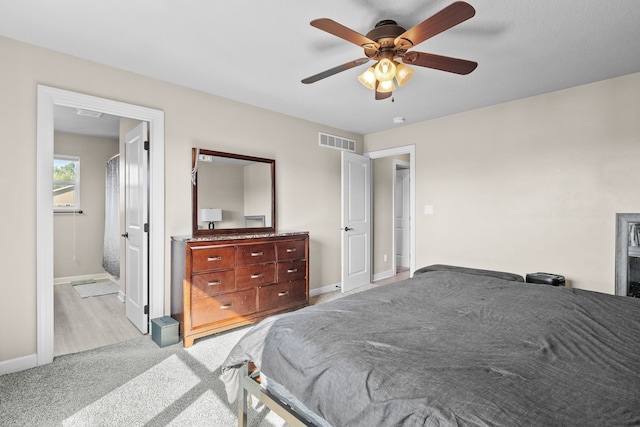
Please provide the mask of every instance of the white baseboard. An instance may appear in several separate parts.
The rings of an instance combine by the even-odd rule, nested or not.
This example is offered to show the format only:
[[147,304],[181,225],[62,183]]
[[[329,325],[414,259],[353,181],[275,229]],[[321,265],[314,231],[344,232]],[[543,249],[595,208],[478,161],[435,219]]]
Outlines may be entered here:
[[341,290],[341,285],[339,282],[338,284],[328,285],[324,286],[320,288],[316,288],[310,289],[310,297],[312,297],[326,293],[332,292],[337,290]]
[[2,375],[25,370],[38,366],[37,354],[34,354],[17,358],[0,362],[0,375]]
[[95,280],[96,281],[111,280],[118,284],[118,279],[105,272],[104,273],[100,273],[84,275],[54,278],[54,285],[66,284],[70,284],[74,282]]
[[127,302],[126,301],[126,296],[125,294],[121,289],[118,293],[118,299],[123,303]]
[[[342,289],[341,282],[336,284],[328,285],[318,288],[310,289],[310,297],[312,297],[326,293],[327,293]],[[381,273],[374,274],[373,281],[381,280],[393,277],[395,275],[392,269]]]
[[395,275],[393,271],[394,270],[388,270],[388,271],[380,273],[374,274],[373,277],[373,281],[377,281],[389,278],[394,276]]

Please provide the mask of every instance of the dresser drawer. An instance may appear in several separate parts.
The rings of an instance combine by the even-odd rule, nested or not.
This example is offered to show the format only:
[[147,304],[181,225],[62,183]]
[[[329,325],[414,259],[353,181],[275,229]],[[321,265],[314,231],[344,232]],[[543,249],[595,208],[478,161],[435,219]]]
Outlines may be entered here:
[[305,259],[305,240],[293,240],[291,241],[284,241],[276,243],[276,252],[278,261],[287,260],[296,260]]
[[191,306],[191,315],[192,327],[196,327],[231,318],[250,314],[257,311],[256,296],[256,289],[241,291],[198,299],[193,300]]
[[267,284],[275,283],[276,273],[276,264],[272,262],[273,263],[260,264],[243,267],[238,267],[236,270],[236,285],[237,289],[242,289],[255,287]]
[[306,275],[306,261],[302,261],[280,262],[279,261],[277,269],[277,279],[278,283],[291,281],[296,280],[301,280],[305,279]]
[[191,248],[192,262],[192,272],[233,268],[235,265],[235,247],[231,246],[224,247],[204,246]]
[[243,266],[271,262],[275,261],[275,247],[273,243],[265,243],[267,244],[244,245],[238,245],[238,266]]
[[198,274],[192,276],[191,298],[198,298],[210,295],[233,291],[236,289],[235,280],[235,270],[224,270],[215,272]]
[[285,283],[280,283],[272,285],[260,287],[258,290],[259,300],[259,310],[267,310],[285,306],[300,301],[306,301],[306,281],[303,280]]

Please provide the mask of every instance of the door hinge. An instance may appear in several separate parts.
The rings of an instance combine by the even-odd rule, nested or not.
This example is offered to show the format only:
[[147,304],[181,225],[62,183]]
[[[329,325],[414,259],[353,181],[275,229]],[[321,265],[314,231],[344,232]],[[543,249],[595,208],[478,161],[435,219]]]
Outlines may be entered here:
[[149,307],[150,306],[146,305],[144,307],[144,314],[147,315],[148,315],[149,311]]
[[150,224],[146,223],[144,225],[144,232],[147,232],[148,234],[149,230],[149,225]]
[[148,151],[150,146],[149,143],[149,141],[144,141],[144,150]]

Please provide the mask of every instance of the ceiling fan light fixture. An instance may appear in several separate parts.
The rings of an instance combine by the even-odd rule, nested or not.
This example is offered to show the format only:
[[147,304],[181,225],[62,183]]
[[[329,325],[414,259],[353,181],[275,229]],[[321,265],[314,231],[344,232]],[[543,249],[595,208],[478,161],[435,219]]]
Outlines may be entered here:
[[394,84],[393,80],[388,80],[384,81],[380,81],[376,90],[381,93],[385,93],[394,91],[396,88],[395,84]]
[[375,89],[375,85],[376,79],[373,67],[369,67],[365,72],[358,76],[358,79],[362,85],[369,89]]
[[415,72],[412,68],[399,62],[396,66],[396,76],[395,76],[398,86],[401,87],[405,85],[413,76]]
[[393,61],[387,58],[383,58],[375,65],[374,70],[375,76],[377,80],[381,82],[392,81],[396,74],[396,66]]

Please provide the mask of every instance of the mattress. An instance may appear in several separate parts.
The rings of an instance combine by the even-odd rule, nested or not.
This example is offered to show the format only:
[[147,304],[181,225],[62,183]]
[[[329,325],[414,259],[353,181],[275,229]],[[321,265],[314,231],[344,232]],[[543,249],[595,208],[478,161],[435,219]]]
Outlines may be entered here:
[[576,426],[593,425],[640,425],[640,300],[581,290],[543,286],[451,271],[429,271],[402,282],[380,287],[287,314],[271,317],[253,327],[231,351],[222,369],[230,400],[235,398],[233,371],[245,361],[252,360],[264,374],[282,386],[308,409],[334,426],[391,425],[437,425],[441,426],[514,425]]

